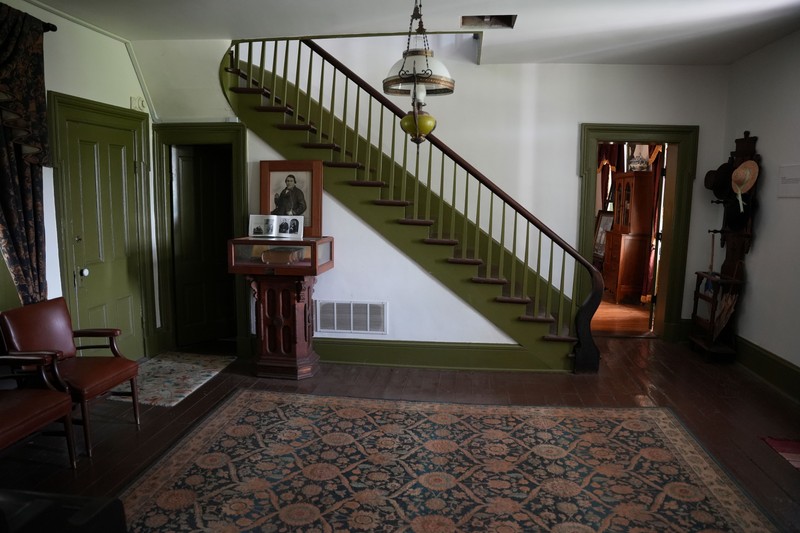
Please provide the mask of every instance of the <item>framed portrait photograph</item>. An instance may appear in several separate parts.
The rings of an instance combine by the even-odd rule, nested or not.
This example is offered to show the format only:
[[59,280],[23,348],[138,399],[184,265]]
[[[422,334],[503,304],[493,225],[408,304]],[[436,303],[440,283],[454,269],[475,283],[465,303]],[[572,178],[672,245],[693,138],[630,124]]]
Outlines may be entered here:
[[597,213],[593,254],[599,257],[604,257],[605,251],[606,232],[610,231],[613,221],[613,212],[602,210]]
[[295,161],[260,161],[260,212],[265,215],[272,215],[286,217],[302,217],[303,225],[302,234],[308,237],[322,237],[322,176],[323,166],[321,160]]

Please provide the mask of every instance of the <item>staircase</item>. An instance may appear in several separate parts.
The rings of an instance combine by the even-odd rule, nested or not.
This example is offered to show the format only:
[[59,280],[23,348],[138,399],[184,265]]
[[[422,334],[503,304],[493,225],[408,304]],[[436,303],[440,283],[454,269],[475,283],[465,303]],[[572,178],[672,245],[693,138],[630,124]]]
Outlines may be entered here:
[[597,372],[600,354],[591,336],[590,322],[602,298],[602,275],[572,247],[435,136],[418,146],[409,141],[398,126],[404,112],[311,40],[235,40],[220,67],[221,84],[231,106],[245,126],[289,160],[322,160],[325,167],[323,189],[520,344],[508,360],[496,363],[499,368]]

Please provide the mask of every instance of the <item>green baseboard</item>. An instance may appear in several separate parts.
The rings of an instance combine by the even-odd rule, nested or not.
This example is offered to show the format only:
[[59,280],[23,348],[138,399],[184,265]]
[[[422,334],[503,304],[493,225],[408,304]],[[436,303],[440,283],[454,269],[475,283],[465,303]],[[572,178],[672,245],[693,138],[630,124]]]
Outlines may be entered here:
[[[736,354],[735,361],[740,364],[794,400],[800,402],[800,368],[757,345],[737,335],[735,347]],[[692,324],[691,320],[685,319],[672,331],[674,335],[673,341],[687,341]]]
[[518,345],[392,341],[324,338],[314,338],[314,349],[322,362],[386,366],[504,371],[572,372],[572,359],[564,357],[563,368],[549,368],[542,365],[542,361]]
[[737,337],[736,345],[737,357],[736,361],[796,401],[800,402],[800,368],[757,345],[741,337]]

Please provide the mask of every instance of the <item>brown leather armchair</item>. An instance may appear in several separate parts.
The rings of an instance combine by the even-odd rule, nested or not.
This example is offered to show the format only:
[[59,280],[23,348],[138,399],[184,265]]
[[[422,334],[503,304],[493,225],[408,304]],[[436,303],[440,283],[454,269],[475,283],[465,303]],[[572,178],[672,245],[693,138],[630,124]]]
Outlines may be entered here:
[[[9,372],[0,373],[0,380],[4,381],[13,380],[16,388],[0,390],[0,450],[5,448],[59,420],[63,423],[71,468],[76,469],[76,460],[72,418],[73,403],[70,395],[63,390],[57,390],[51,380],[59,378],[54,357],[44,354],[31,354],[26,356],[8,355],[0,355],[0,367]],[[62,381],[59,386],[65,387]]]
[[[121,333],[120,329],[108,328],[73,330],[69,311],[64,299],[60,297],[9,310],[0,313],[0,329],[8,352],[47,352],[58,359],[57,369],[67,386],[73,400],[81,405],[82,420],[75,422],[83,424],[87,456],[92,457],[91,429],[88,405],[91,400],[107,393],[113,388],[128,381],[132,390],[128,393],[132,398],[134,418],[138,427],[140,423],[137,382],[138,364],[121,355],[115,340]],[[109,350],[113,356],[78,355],[83,350],[99,348]],[[106,339],[101,343],[77,346],[75,338]]]

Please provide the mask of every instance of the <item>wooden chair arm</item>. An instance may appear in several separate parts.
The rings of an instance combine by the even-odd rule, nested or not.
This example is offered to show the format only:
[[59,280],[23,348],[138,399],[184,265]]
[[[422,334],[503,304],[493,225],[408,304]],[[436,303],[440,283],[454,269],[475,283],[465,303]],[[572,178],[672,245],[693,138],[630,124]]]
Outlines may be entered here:
[[73,330],[73,338],[105,338],[108,342],[105,344],[92,344],[76,345],[76,348],[79,353],[83,350],[96,349],[109,349],[115,357],[123,357],[116,343],[116,337],[121,336],[121,330],[117,328],[96,328],[92,329]]
[[59,351],[45,351],[29,352],[9,351],[8,354],[0,355],[0,364],[8,364],[12,366],[11,371],[13,373],[2,377],[20,380],[36,374],[40,377],[45,385],[50,389],[68,392],[68,386],[60,374],[57,361],[63,353]]
[[54,351],[26,352],[18,352],[12,351],[7,354],[0,355],[0,364],[39,365],[48,365],[52,363],[52,360],[58,358],[62,352]]
[[117,337],[121,335],[121,330],[116,328],[93,328],[89,329],[82,329],[73,331],[73,337],[77,338],[80,337],[109,337],[107,338]]

